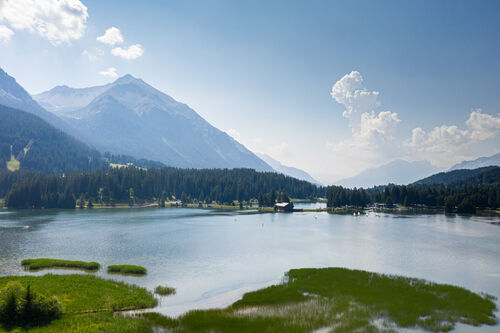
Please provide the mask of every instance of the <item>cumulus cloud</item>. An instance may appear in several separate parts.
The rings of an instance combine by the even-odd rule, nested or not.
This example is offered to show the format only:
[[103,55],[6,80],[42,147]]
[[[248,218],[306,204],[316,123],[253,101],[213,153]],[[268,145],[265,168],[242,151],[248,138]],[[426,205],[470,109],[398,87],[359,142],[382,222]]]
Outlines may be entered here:
[[99,72],[100,75],[112,78],[117,78],[118,76],[117,69],[113,67],[109,67],[106,71],[103,71]]
[[352,133],[351,137],[336,143],[326,142],[326,148],[342,156],[354,158],[366,161],[376,160],[383,157],[387,158],[393,155],[399,150],[399,145],[395,139],[396,128],[401,121],[396,113],[389,111],[375,112],[375,110],[380,104],[377,99],[379,95],[379,91],[370,91],[363,87],[363,78],[361,74],[355,70],[350,73],[345,75],[332,86],[331,95],[334,100],[345,107],[343,117],[348,118]]
[[425,158],[438,165],[445,166],[451,163],[458,162],[466,157],[463,153],[466,149],[477,143],[497,137],[500,133],[500,115],[497,116],[483,113],[481,109],[477,109],[472,111],[468,119],[465,123],[466,127],[462,129],[455,125],[445,125],[437,126],[428,132],[419,127],[413,129],[411,137],[406,143],[413,155],[418,154],[423,158]]
[[444,124],[433,128],[427,131],[420,127],[416,127],[402,139],[398,139],[397,134],[398,125],[401,121],[397,113],[390,111],[375,111],[380,105],[377,99],[380,92],[367,90],[363,85],[364,80],[360,73],[355,70],[344,76],[332,86],[331,97],[346,108],[342,116],[348,119],[352,134],[349,138],[336,142],[325,142],[325,148],[335,153],[335,157],[343,161],[338,167],[347,174],[351,174],[368,166],[382,163],[395,158],[401,158],[409,160],[426,160],[439,167],[446,167],[465,159],[475,158],[488,153],[488,147],[495,146],[494,142],[500,135],[500,114],[495,115],[484,113],[479,109],[472,110],[464,125]]
[[481,109],[477,109],[472,111],[469,118],[466,122],[466,125],[470,128],[471,132],[471,139],[477,141],[487,140],[496,136],[500,130],[500,115],[495,116],[487,114],[483,114]]
[[104,35],[100,36],[96,38],[99,42],[112,46],[123,43],[124,40],[120,30],[119,29],[115,27],[111,27],[105,31]]
[[238,140],[240,139],[240,132],[235,129],[230,129],[226,131],[226,133],[235,139]]
[[356,113],[369,112],[375,109],[380,104],[377,100],[379,93],[378,91],[369,91],[363,88],[363,78],[358,71],[352,71],[351,73],[344,75],[341,79],[336,82],[332,88],[331,95],[338,103],[343,105],[347,108],[343,113],[344,117],[348,118],[356,114]]
[[7,27],[3,25],[0,25],[0,40],[6,42],[10,41],[11,37],[14,33],[12,30]]
[[131,45],[128,49],[126,49],[119,47],[113,48],[111,52],[114,56],[118,56],[124,59],[132,60],[133,59],[139,58],[144,52],[141,45],[139,44],[133,44],[135,45]]
[[55,45],[81,38],[84,33],[88,16],[87,9],[79,0],[4,0],[0,2],[0,22],[7,22],[12,29],[17,30],[24,30],[37,33],[48,40]]

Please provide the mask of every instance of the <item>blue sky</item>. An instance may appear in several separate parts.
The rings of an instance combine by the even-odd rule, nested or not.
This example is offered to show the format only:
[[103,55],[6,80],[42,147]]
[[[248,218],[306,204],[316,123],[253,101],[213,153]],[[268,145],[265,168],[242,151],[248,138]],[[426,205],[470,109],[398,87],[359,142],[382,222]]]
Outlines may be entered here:
[[[443,169],[460,160],[493,154],[500,151],[500,1],[199,1],[81,1],[87,13],[56,8],[50,13],[29,15],[55,24],[53,34],[40,30],[40,24],[24,21],[13,12],[4,10],[11,0],[2,0],[0,4],[0,66],[32,93],[37,93],[61,84],[77,87],[96,85],[112,81],[113,77],[99,74],[113,67],[118,76],[130,73],[190,106],[219,129],[227,131],[252,150],[266,153],[286,164],[301,168],[325,182],[352,175],[367,167],[376,166],[397,158],[409,160],[427,160]],[[110,46],[95,39],[112,27],[119,28],[123,41]],[[122,47],[122,55],[133,45],[139,44],[143,53],[135,59],[126,59],[112,54],[113,48]],[[69,26],[62,24],[61,17],[71,17],[76,23]],[[330,93],[337,81],[337,94],[335,99]],[[362,97],[377,98],[364,105]],[[64,0],[73,6],[81,2]],[[29,6],[31,1],[16,0]],[[354,111],[343,115],[348,108]]]

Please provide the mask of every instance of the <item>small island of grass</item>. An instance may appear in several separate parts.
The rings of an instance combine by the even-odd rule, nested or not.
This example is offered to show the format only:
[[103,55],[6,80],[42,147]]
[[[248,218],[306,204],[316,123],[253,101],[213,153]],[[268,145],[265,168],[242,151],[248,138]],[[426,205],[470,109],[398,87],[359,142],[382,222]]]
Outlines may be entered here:
[[146,275],[148,271],[144,267],[136,265],[109,265],[107,269],[108,273],[126,274],[137,275]]
[[43,269],[57,268],[68,269],[82,269],[88,271],[96,271],[100,268],[100,264],[96,262],[74,261],[70,260],[66,260],[45,258],[39,258],[37,259],[26,259],[22,260],[21,264],[25,270],[35,271]]
[[157,294],[163,296],[172,295],[176,293],[176,289],[171,287],[165,286],[160,286],[157,286],[154,291],[156,295]]

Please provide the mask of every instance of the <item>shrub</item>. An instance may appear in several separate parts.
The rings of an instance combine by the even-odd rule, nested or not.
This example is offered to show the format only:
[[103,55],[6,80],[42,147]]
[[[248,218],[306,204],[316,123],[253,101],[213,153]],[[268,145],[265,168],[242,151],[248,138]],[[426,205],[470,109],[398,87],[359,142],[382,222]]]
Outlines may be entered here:
[[25,289],[17,280],[9,283],[0,292],[0,324],[8,328],[16,326],[21,326],[25,327],[36,326],[47,323],[62,316],[62,306],[56,297],[46,297],[32,291],[29,285]]
[[171,295],[176,293],[176,289],[171,287],[165,286],[157,286],[154,291],[155,293],[160,295],[163,296]]

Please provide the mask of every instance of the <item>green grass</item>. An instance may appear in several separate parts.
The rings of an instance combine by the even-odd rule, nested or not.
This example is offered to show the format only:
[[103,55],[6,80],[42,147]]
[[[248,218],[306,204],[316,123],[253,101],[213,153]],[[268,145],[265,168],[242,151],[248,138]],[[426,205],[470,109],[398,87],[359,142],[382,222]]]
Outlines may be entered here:
[[137,286],[111,280],[106,280],[93,275],[81,274],[58,275],[52,274],[48,274],[41,276],[16,276],[0,277],[0,289],[10,281],[18,281],[25,287],[29,284],[34,290],[39,291],[46,296],[56,296],[62,304],[65,314],[72,313],[120,310],[146,308],[155,306],[157,302],[152,293],[143,288]]
[[[83,333],[96,333],[94,332],[117,333],[128,332],[149,333],[153,332],[151,325],[147,322],[143,320],[123,317],[124,316],[116,316],[111,312],[102,312],[98,313],[89,313],[70,315],[63,315],[60,319],[52,321],[50,325],[38,327],[30,330],[27,332],[34,333],[72,332]],[[13,333],[18,331],[7,331]],[[4,332],[1,327],[0,332]]]
[[171,295],[176,293],[176,289],[171,287],[165,286],[157,286],[154,291],[155,293],[160,295],[163,296]]
[[[30,332],[115,332],[152,332],[151,324],[143,320],[114,315],[114,311],[139,309],[153,307],[158,303],[152,293],[141,287],[111,280],[107,280],[90,275],[75,274],[71,275],[59,275],[48,274],[41,276],[16,276],[0,277],[0,290],[10,281],[18,281],[25,287],[29,284],[31,288],[40,292],[49,297],[56,296],[63,306],[63,313],[62,317],[45,326],[36,327],[28,330]],[[0,326],[0,332],[6,332],[6,330]],[[15,329],[7,332],[22,332]]]
[[30,284],[34,290],[43,290],[46,296],[56,296],[63,305],[64,315],[46,326],[35,328],[29,332],[49,332],[60,331],[83,332],[152,332],[154,327],[162,327],[171,332],[216,332],[220,333],[239,332],[277,332],[304,333],[327,327],[330,332],[394,332],[401,328],[417,328],[429,331],[450,331],[458,322],[470,325],[495,325],[497,320],[494,314],[495,306],[492,296],[477,294],[460,287],[433,283],[424,280],[339,268],[295,269],[288,272],[283,283],[245,294],[241,299],[225,309],[197,310],[189,312],[178,318],[171,318],[155,313],[142,313],[132,317],[114,316],[112,310],[134,309],[154,306],[157,302],[148,290],[118,282],[101,279],[91,275],[55,275],[6,277],[0,278],[0,289],[9,281],[19,281],[24,285]]
[[82,269],[88,271],[96,271],[100,268],[100,264],[96,262],[92,262],[76,261],[55,259],[45,258],[39,258],[37,259],[26,259],[22,260],[21,265],[27,270],[34,271],[44,269],[54,268],[77,269]]
[[[399,328],[418,328],[429,331],[450,331],[458,322],[475,326],[485,324],[496,325],[495,306],[491,296],[475,294],[463,288],[442,284],[436,284],[424,280],[337,268],[323,269],[293,269],[286,274],[286,281],[280,284],[245,294],[242,299],[225,309],[191,311],[177,319],[167,318],[157,314],[148,314],[143,317],[153,324],[181,332],[307,332],[326,327],[333,332],[343,332],[357,330],[365,332],[395,331]],[[380,321],[386,323],[381,327],[374,323]]]
[[146,268],[136,265],[109,265],[107,269],[108,273],[131,274],[134,275],[145,275],[147,272]]

